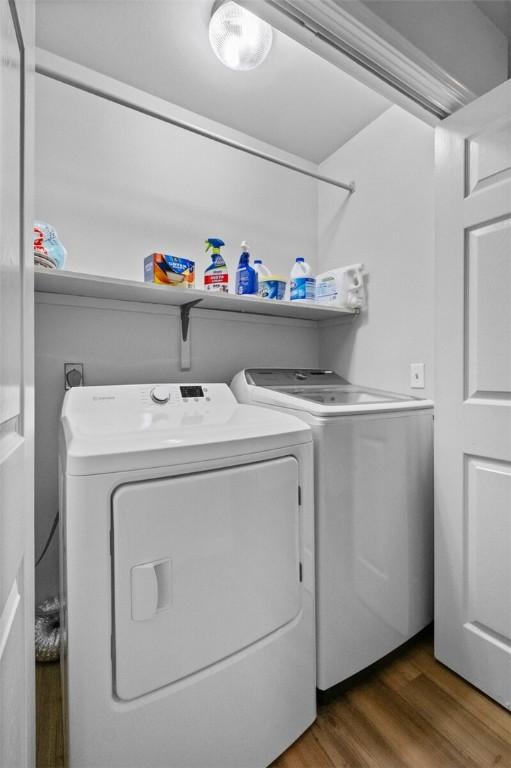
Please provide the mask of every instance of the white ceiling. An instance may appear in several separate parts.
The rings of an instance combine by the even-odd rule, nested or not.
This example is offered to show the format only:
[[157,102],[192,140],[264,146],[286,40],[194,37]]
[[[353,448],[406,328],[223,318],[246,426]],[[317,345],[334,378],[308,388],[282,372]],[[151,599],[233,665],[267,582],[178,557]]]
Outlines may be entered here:
[[482,12],[509,38],[511,38],[511,0],[475,0],[475,3]]
[[320,162],[390,107],[390,102],[288,37],[275,32],[273,47],[266,61],[257,69],[247,72],[235,72],[224,67],[213,54],[208,41],[208,23],[213,0],[37,0],[37,45],[45,49],[132,85],[314,162]]

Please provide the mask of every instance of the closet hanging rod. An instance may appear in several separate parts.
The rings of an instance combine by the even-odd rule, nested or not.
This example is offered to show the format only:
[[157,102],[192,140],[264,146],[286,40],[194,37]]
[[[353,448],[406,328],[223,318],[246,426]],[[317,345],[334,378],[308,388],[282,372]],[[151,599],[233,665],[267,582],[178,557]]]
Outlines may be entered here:
[[83,82],[78,79],[63,74],[53,69],[37,63],[35,69],[37,73],[58,81],[117,104],[192,133],[259,158],[314,179],[337,187],[347,191],[351,194],[355,191],[355,182],[346,183],[314,172],[280,159],[272,155],[227,138],[179,119],[170,117],[158,111],[144,107],[134,102]]

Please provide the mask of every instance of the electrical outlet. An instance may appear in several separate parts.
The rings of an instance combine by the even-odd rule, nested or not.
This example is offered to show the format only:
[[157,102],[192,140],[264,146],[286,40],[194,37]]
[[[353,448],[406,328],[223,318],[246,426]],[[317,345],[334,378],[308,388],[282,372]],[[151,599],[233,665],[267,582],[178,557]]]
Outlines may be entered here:
[[410,388],[419,388],[423,389],[425,385],[425,367],[424,363],[411,363],[410,366]]
[[73,387],[84,385],[84,367],[83,363],[64,363],[65,385],[65,389],[67,390]]

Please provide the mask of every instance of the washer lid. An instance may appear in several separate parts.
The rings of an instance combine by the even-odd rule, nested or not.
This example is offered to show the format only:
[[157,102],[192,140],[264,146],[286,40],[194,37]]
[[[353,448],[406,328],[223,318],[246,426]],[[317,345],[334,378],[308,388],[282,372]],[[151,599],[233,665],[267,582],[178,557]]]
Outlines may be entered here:
[[319,416],[347,415],[351,413],[367,413],[375,411],[396,411],[428,408],[433,406],[432,401],[401,394],[354,385],[331,370],[309,369],[246,369],[242,375],[235,376],[233,389],[241,400],[303,411]]
[[331,386],[348,385],[349,381],[332,371],[323,369],[298,369],[267,368],[263,369],[246,369],[245,374],[247,382],[256,386],[268,387],[272,388],[277,387],[291,387],[299,384],[312,387],[319,386]]
[[253,453],[311,441],[310,429],[300,420],[292,416],[248,405],[239,405],[226,384],[186,384],[130,385],[103,387],[82,387],[69,390],[64,400],[61,421],[61,460],[68,475],[85,475],[175,465]]

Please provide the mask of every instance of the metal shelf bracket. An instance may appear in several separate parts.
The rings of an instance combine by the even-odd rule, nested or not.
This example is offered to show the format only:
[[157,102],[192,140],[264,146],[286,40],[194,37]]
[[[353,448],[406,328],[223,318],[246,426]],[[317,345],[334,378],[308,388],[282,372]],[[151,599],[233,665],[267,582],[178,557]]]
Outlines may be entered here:
[[189,370],[191,367],[191,356],[190,333],[190,310],[197,305],[201,303],[202,299],[197,299],[180,306],[180,318],[181,322],[180,335],[180,364],[181,370]]

